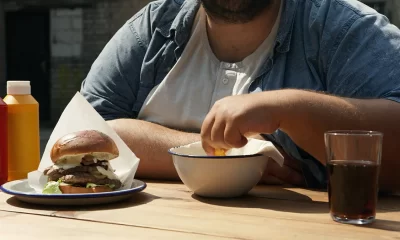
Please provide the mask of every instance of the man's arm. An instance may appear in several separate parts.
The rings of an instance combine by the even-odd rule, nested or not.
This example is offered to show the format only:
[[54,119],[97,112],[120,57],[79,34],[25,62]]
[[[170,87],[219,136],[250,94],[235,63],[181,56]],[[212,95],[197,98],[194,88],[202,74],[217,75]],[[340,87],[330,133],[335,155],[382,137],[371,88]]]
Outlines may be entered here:
[[[400,61],[400,32],[398,28],[390,23],[386,17],[369,8],[364,8],[356,13],[351,8],[347,7],[339,14],[328,14],[325,22],[330,24],[323,27],[321,40],[320,59],[322,70],[321,75],[326,85],[325,91],[337,97],[308,92],[301,92],[298,96],[299,100],[304,107],[301,114],[297,111],[296,117],[308,121],[308,137],[302,136],[304,130],[294,130],[295,126],[299,127],[298,123],[294,122],[293,126],[286,126],[286,131],[290,131],[296,143],[310,151],[316,157],[324,162],[325,158],[322,135],[323,130],[348,129],[356,129],[377,130],[384,133],[382,166],[381,173],[381,190],[400,189],[400,183],[397,179],[396,172],[400,170],[400,163],[397,159],[396,152],[397,148],[396,142],[400,136],[398,125],[400,118],[400,103],[400,69],[398,65]],[[335,19],[342,19],[339,24]]]
[[292,106],[286,109],[281,122],[280,128],[288,134],[297,145],[305,150],[325,164],[326,160],[324,140],[324,132],[331,130],[349,129],[360,130],[372,130],[384,132],[382,164],[380,182],[380,188],[383,190],[400,190],[400,180],[397,173],[400,172],[400,160],[398,154],[398,141],[400,138],[400,103],[389,100],[382,99],[372,100],[366,100],[343,98],[312,92],[295,90],[286,90],[285,96],[291,96]]
[[400,137],[400,128],[398,124],[400,120],[400,103],[385,99],[365,100],[344,98],[301,90],[289,89],[283,90],[269,91],[251,94],[227,97],[216,102],[204,121],[201,132],[202,142],[205,151],[211,153],[216,148],[228,149],[232,147],[241,147],[247,143],[245,136],[249,133],[260,133],[269,134],[279,129],[283,131],[301,148],[319,160],[322,164],[326,164],[324,137],[325,131],[338,130],[373,130],[383,132],[384,136],[382,164],[380,182],[380,189],[386,191],[400,191],[400,182],[397,175],[400,170],[400,163],[397,152],[398,148],[397,142]]
[[191,143],[200,140],[199,134],[182,132],[170,129],[153,123],[132,119],[120,119],[108,121],[109,124],[135,154],[140,159],[140,163],[136,175],[138,178],[172,180],[179,180],[179,178],[173,164],[171,155],[167,152],[169,148]]
[[[120,119],[108,121],[108,123],[135,154],[141,160],[135,177],[146,179],[180,180],[173,164],[171,155],[167,152],[169,148],[188,144],[193,142],[200,141],[200,135],[196,133],[190,133],[174,130],[152,123],[144,121],[132,119]],[[302,177],[300,173],[299,167],[294,164],[297,164],[282,152],[285,156],[285,167],[278,166],[274,161],[269,161],[269,172],[266,172],[260,182],[266,184],[288,183],[298,185],[304,185]],[[254,135],[250,137],[261,140],[265,139],[258,135]]]

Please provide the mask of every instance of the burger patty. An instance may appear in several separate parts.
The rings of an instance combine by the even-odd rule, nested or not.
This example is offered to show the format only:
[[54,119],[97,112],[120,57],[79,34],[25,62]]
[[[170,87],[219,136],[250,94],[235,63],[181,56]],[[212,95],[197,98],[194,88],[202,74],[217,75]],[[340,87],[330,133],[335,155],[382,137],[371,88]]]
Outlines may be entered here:
[[53,181],[56,181],[63,176],[68,175],[76,174],[81,173],[88,173],[97,172],[97,166],[79,166],[77,167],[76,167],[68,169],[61,169],[50,168],[45,170],[44,173],[46,175]]
[[75,173],[72,175],[66,175],[61,177],[62,182],[73,185],[81,185],[85,186],[87,182],[88,183],[93,183],[97,185],[102,185],[111,184],[115,185],[114,189],[117,189],[121,187],[121,183],[119,180],[115,179],[107,179],[109,178],[100,179],[88,173],[77,172],[79,173]]
[[108,161],[97,161],[96,163],[87,161],[86,162],[76,167],[67,169],[57,168],[53,166],[48,167],[44,171],[44,175],[47,175],[49,181],[57,181],[60,179],[65,183],[84,186],[88,183],[93,183],[99,185],[110,184],[114,184],[116,189],[120,188],[121,184],[120,180],[116,179],[110,179],[106,176],[100,173],[97,168],[99,166],[108,171]]

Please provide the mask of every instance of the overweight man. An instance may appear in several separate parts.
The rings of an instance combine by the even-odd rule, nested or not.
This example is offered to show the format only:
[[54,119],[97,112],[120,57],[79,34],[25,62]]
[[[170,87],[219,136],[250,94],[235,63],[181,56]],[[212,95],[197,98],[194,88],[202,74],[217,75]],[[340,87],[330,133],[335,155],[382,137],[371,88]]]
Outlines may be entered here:
[[382,131],[384,135],[380,190],[400,190],[398,146],[400,135],[400,31],[384,16],[356,0],[161,0],[150,3],[125,23],[102,50],[82,84],[81,93],[121,137],[141,160],[137,173],[137,178],[144,178],[168,180],[179,179],[167,150],[172,147],[199,141],[210,155],[217,148],[227,149],[244,146],[248,137],[261,137],[274,143],[286,156],[285,166],[281,167],[270,161],[261,183],[284,183],[311,188],[326,188],[324,133],[329,130],[354,129]]

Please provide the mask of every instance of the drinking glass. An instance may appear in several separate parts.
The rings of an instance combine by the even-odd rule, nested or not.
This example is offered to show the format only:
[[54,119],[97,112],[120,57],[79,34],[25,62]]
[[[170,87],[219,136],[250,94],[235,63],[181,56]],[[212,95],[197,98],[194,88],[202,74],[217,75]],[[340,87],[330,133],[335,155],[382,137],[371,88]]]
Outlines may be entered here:
[[330,214],[333,220],[341,223],[356,224],[368,224],[374,222],[376,215],[376,209],[378,194],[378,181],[381,163],[383,133],[373,131],[330,131],[325,133],[325,143],[327,158],[328,190]]

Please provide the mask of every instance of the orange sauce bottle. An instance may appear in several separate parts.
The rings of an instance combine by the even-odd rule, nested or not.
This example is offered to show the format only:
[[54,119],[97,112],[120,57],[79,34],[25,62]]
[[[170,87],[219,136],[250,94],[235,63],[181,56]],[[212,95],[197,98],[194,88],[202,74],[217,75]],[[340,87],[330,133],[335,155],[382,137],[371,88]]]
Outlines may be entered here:
[[4,103],[1,98],[0,101],[0,185],[5,184],[3,183],[7,182],[8,174],[8,136],[7,131],[8,127],[7,123],[8,117],[8,111],[6,103]]
[[40,161],[40,144],[39,121],[39,104],[33,97],[31,94],[31,87],[29,81],[7,81],[7,95],[4,99],[4,101],[8,106],[8,181],[10,181],[27,178],[28,173],[37,169]]

